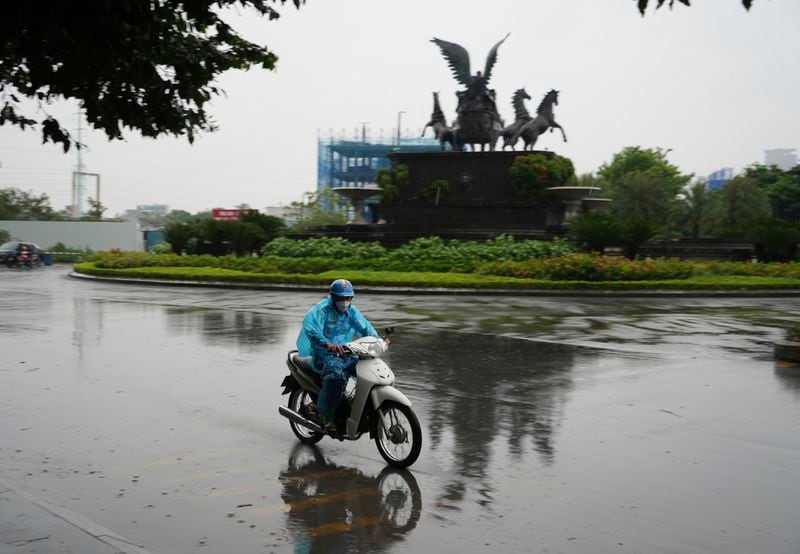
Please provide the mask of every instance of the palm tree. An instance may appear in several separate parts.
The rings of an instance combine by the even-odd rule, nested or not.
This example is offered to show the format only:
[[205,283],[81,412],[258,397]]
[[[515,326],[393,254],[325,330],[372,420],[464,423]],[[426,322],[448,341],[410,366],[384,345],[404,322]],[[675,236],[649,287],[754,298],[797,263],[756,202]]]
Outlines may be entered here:
[[701,230],[705,225],[712,199],[712,195],[708,189],[705,181],[699,180],[687,188],[680,206],[681,215],[687,227],[690,229],[691,237],[696,239],[700,237]]

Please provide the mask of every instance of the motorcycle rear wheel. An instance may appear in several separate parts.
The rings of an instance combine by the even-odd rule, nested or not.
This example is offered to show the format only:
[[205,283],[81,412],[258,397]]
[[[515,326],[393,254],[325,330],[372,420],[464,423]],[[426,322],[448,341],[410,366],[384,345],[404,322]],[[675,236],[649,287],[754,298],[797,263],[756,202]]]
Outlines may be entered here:
[[388,401],[381,404],[379,410],[389,424],[388,435],[384,429],[380,415],[376,413],[373,422],[373,430],[375,442],[379,453],[389,465],[399,468],[408,467],[416,461],[420,453],[422,444],[422,432],[418,419],[410,407],[396,402]]
[[[309,393],[301,389],[296,389],[290,393],[288,404],[289,409],[293,410],[304,417],[308,417],[308,410],[305,408],[310,404],[313,406],[314,402]],[[318,433],[289,419],[289,424],[291,429],[297,438],[304,444],[313,445],[320,441],[324,436],[324,434]]]

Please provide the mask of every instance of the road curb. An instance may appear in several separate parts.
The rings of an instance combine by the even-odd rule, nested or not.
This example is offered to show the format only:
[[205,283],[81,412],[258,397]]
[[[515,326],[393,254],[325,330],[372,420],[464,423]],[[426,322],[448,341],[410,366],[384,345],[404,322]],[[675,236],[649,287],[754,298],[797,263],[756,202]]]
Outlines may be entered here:
[[800,363],[800,342],[785,340],[774,342],[774,357],[782,361]]
[[[634,298],[638,297],[647,298],[651,297],[664,298],[674,297],[685,298],[720,298],[753,297],[774,298],[800,296],[800,289],[752,290],[650,290],[646,291],[626,290],[565,290],[543,289],[471,289],[392,287],[388,286],[360,285],[357,290],[361,293],[395,295],[471,295],[510,296],[571,297],[612,298],[621,297]],[[325,287],[318,285],[259,283],[235,283],[220,281],[204,281],[143,279],[124,277],[103,277],[84,274],[73,271],[67,275],[71,278],[113,283],[159,286],[220,288],[251,290],[306,292],[319,292]]]
[[17,538],[13,540],[6,540],[8,531],[0,534],[4,543],[16,547],[40,541],[47,541],[52,545],[58,544],[65,545],[76,551],[91,552],[99,554],[151,554],[149,551],[125,539],[85,517],[41,496],[36,496],[20,488],[8,480],[0,477],[1,495],[9,502],[4,504],[5,510],[12,510],[16,515],[16,528],[11,531]]

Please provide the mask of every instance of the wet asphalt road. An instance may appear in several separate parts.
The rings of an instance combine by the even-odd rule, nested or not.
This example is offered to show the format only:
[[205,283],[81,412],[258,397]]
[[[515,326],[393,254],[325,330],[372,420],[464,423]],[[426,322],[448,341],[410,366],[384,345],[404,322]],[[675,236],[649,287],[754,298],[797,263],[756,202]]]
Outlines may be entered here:
[[67,268],[0,271],[0,477],[88,519],[153,552],[404,552],[697,553],[800,553],[800,367],[774,363],[770,341],[783,337],[782,327],[800,318],[800,299],[631,299],[360,296],[356,303],[377,326],[399,326],[388,361],[421,420],[425,441],[419,461],[407,472],[388,472],[370,440],[342,443],[325,438],[316,448],[301,447],[277,411],[286,352],[292,347],[303,312],[322,295],[86,283],[66,278]]

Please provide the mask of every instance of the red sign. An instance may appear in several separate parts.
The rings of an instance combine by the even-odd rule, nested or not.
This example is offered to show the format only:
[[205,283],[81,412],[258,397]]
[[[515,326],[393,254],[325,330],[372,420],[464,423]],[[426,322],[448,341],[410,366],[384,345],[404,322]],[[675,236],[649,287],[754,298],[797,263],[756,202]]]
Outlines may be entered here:
[[212,218],[219,220],[238,220],[241,214],[246,213],[252,213],[257,212],[257,210],[251,209],[224,209],[216,208],[212,210]]

